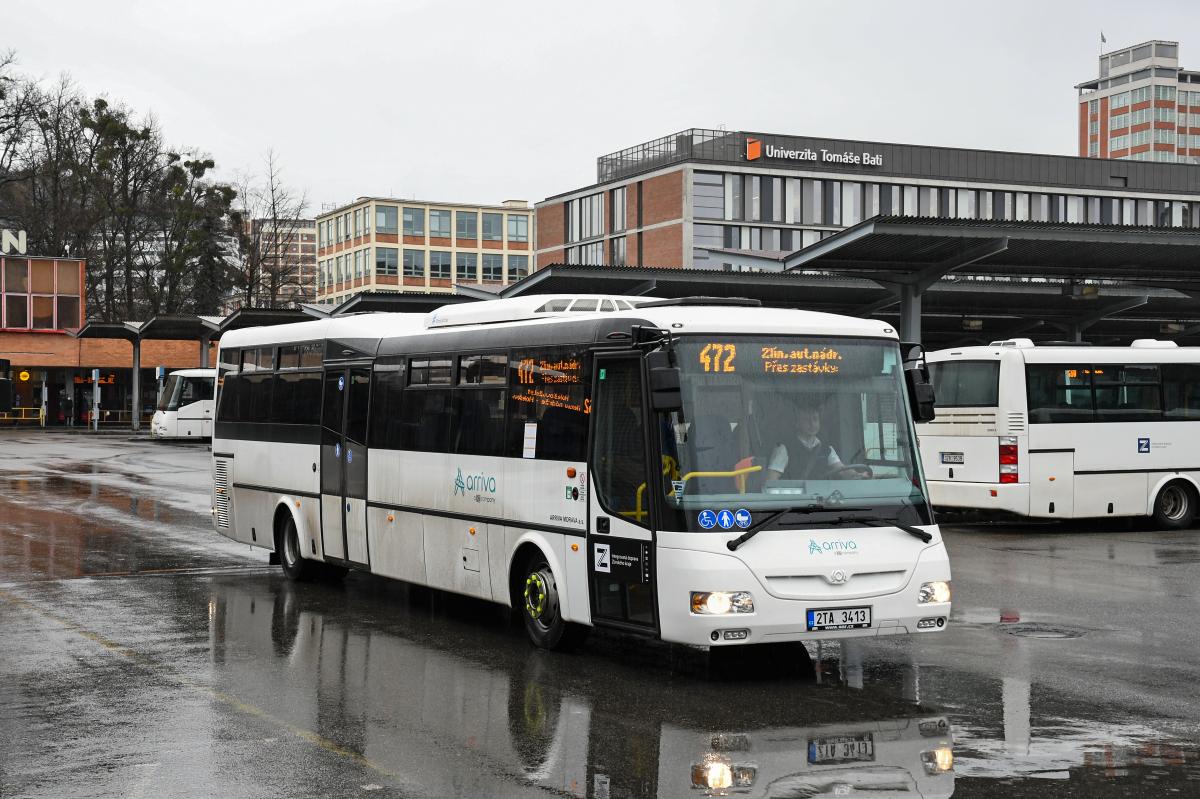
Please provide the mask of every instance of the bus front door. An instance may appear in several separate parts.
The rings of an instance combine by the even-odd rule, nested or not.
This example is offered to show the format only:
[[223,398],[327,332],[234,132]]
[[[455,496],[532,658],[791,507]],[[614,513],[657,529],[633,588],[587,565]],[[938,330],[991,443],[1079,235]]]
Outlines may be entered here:
[[587,538],[592,621],[647,631],[657,631],[657,613],[655,595],[655,548],[649,504],[659,483],[647,479],[649,442],[644,421],[649,417],[645,396],[641,356],[633,355],[596,355],[593,376],[588,533]]
[[366,436],[370,382],[370,369],[366,367],[328,368],[324,379],[322,414],[321,482],[322,544],[326,556],[346,561],[353,565],[368,566],[366,517],[367,477],[367,455]]

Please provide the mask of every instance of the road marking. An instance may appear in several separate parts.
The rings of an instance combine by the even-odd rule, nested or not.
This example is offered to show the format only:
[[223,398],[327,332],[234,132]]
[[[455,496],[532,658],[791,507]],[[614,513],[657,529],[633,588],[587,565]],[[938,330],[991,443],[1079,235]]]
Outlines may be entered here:
[[113,653],[144,667],[159,676],[205,695],[241,713],[261,719],[329,752],[363,766],[398,782],[402,781],[400,775],[391,771],[360,753],[345,747],[333,740],[279,718],[262,708],[243,701],[232,695],[178,673],[154,659],[82,626],[60,615],[44,610],[33,603],[4,589],[0,589],[0,598],[50,620]]

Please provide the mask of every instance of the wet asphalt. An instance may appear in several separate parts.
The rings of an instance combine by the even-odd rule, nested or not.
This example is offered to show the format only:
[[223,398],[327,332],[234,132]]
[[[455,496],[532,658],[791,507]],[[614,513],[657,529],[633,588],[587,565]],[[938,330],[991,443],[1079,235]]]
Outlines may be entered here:
[[341,583],[288,584],[264,554],[221,538],[210,527],[208,448],[106,437],[0,431],[0,797],[561,797],[834,796],[1021,797],[1200,796],[1200,648],[1195,621],[1200,602],[1200,532],[1167,533],[1132,524],[944,524],[954,574],[955,611],[946,632],[915,637],[813,645],[811,666],[798,660],[714,664],[696,651],[595,634],[578,654],[535,651],[495,606],[358,574]]

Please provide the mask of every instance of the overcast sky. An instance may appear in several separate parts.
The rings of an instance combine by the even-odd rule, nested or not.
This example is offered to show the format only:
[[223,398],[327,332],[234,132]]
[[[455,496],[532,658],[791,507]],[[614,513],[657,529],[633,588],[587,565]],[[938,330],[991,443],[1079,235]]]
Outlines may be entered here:
[[1179,41],[1183,67],[1200,70],[1200,2],[902,2],[655,2],[459,2],[161,1],[7,0],[0,46],[16,50],[21,71],[50,81],[66,72],[90,95],[101,94],[157,116],[170,143],[210,153],[226,179],[237,171],[259,170],[267,149],[275,149],[289,184],[307,191],[312,212],[365,194],[488,203],[514,198],[534,201],[594,182],[596,156],[693,126],[977,148],[1075,154],[1075,84],[1096,76],[1101,28],[1111,50],[1156,37]]

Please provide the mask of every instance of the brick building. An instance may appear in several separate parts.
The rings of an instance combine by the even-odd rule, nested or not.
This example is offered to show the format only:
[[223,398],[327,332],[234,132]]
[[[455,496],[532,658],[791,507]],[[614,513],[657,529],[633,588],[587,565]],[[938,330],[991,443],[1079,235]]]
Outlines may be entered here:
[[1069,156],[966,149],[723,130],[690,129],[599,157],[595,184],[550,197],[536,205],[535,267],[539,269],[555,263],[737,270],[749,266],[739,254],[784,255],[806,248],[875,216],[892,216],[1012,222],[1040,222],[1200,228],[1200,166],[1088,159]]
[[1200,164],[1200,72],[1180,68],[1177,42],[1154,40],[1099,55],[1099,77],[1078,85],[1078,155],[1084,157]]
[[534,230],[533,215],[526,200],[508,200],[499,205],[472,205],[383,198],[363,198],[317,217],[317,301],[339,303],[362,291],[452,292],[457,284],[501,288],[528,274]]
[[[0,426],[19,420],[37,423],[44,407],[46,424],[84,423],[92,394],[92,369],[100,369],[101,407],[108,410],[106,422],[127,422],[132,380],[132,345],[124,339],[77,339],[69,333],[83,326],[86,301],[83,259],[31,257],[18,251],[0,255],[0,360],[9,360],[16,409],[12,415],[0,415]],[[171,369],[198,366],[201,359],[196,341],[145,341],[142,349],[141,404],[144,409],[153,407],[156,388],[153,368],[160,365]]]

